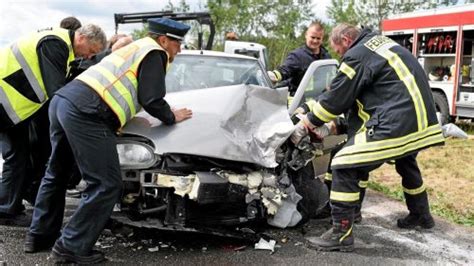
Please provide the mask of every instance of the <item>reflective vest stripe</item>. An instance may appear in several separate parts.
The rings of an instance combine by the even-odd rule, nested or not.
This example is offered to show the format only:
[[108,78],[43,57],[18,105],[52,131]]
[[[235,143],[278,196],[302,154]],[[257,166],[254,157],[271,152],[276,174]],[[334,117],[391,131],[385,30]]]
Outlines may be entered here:
[[133,116],[136,112],[133,102],[127,88],[123,85],[120,79],[119,80],[108,70],[102,66],[97,66],[95,72],[89,73],[88,77],[93,79],[101,84],[112,84],[102,92],[106,98],[110,95],[116,102],[118,104],[124,108],[125,116],[128,118]]
[[137,93],[138,85],[137,75],[138,67],[143,58],[152,50],[164,50],[152,39],[148,37],[136,41],[104,58],[100,63],[92,67],[76,78],[86,83],[100,95],[118,117],[121,126],[124,126],[126,122],[132,118],[141,107],[138,101],[138,97]]
[[[121,86],[118,89],[122,95],[127,95],[127,103],[131,104],[130,108],[133,115],[138,111],[139,105],[137,97],[137,90],[129,90],[126,88],[137,88],[136,73],[128,69],[126,69],[120,72],[124,73],[118,79],[113,85]],[[113,76],[113,73],[106,69],[112,69],[115,67],[112,62],[105,61],[101,66],[109,73]],[[114,76],[112,80],[108,79],[111,84],[118,78]]]
[[424,184],[422,185],[418,188],[414,189],[410,189],[403,187],[403,191],[408,194],[411,195],[416,195],[421,193],[425,191],[426,188],[425,188]]
[[348,78],[352,80],[355,75],[356,75],[356,71],[351,67],[344,62],[343,61],[340,65],[339,70],[343,73],[348,76]]
[[15,124],[19,123],[21,120],[20,118],[14,110],[12,105],[11,104],[9,99],[8,99],[6,94],[3,88],[0,85],[0,103],[3,107],[11,121]]
[[12,52],[20,65],[27,79],[41,103],[45,101],[47,96],[41,87],[38,80],[37,79],[33,73],[33,71],[25,58],[21,52],[19,48],[17,43],[14,43],[11,47]]
[[351,202],[358,201],[360,196],[360,193],[358,192],[342,192],[332,191],[331,189],[330,196],[330,200],[332,200],[342,202]]
[[337,116],[329,112],[323,107],[321,105],[318,101],[315,105],[314,103],[313,112],[317,118],[318,117],[321,121],[325,122],[328,122],[336,118]]
[[404,84],[408,90],[413,101],[416,113],[418,126],[418,130],[424,130],[428,125],[427,118],[427,114],[423,99],[417,84],[414,77],[408,68],[397,54],[389,50],[389,49],[399,44],[391,42],[383,45],[379,48],[375,50],[375,52],[385,58],[396,73],[399,78]]
[[[412,142],[406,143],[402,146],[392,148],[385,150],[368,152],[366,153],[360,153],[345,155],[340,155],[337,153],[332,162],[331,166],[344,165],[354,164],[359,163],[372,162],[376,161],[390,158],[402,155],[412,151],[418,150],[422,148],[437,144],[438,143],[442,143],[444,139],[440,131],[433,135],[423,137],[425,138],[417,139]],[[340,151],[344,153],[344,148]],[[351,147],[355,147],[355,145]]]

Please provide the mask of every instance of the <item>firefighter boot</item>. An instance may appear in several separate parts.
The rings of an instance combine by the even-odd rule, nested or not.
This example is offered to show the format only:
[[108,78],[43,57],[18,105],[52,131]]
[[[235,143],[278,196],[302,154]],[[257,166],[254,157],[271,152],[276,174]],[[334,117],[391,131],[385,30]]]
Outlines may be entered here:
[[412,229],[418,226],[425,229],[430,229],[434,227],[435,223],[433,218],[430,213],[428,200],[426,190],[421,193],[416,195],[410,195],[406,193],[405,194],[406,201],[409,212],[408,216],[397,220],[397,227],[407,229]]
[[352,233],[352,222],[348,219],[343,219],[338,222],[334,223],[331,229],[326,232],[320,237],[316,238],[308,239],[308,243],[309,247],[314,248],[321,251],[336,251],[349,252],[353,251],[354,247],[354,239]]

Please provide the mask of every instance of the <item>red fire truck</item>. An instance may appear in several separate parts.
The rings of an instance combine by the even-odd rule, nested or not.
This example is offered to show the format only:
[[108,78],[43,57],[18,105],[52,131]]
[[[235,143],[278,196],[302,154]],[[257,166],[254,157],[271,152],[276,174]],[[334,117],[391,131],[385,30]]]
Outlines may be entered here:
[[474,119],[474,4],[469,4],[444,8],[406,13],[397,15],[383,21],[382,26],[383,33],[411,51],[417,57],[419,62],[423,67],[429,79],[437,110],[442,116],[442,122],[445,123],[455,118]]

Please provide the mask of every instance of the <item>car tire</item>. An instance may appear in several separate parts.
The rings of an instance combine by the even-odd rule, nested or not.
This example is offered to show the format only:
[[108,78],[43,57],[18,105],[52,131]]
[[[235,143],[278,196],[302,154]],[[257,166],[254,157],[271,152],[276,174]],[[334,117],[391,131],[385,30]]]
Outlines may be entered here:
[[310,162],[304,167],[296,171],[289,170],[288,173],[291,179],[296,191],[303,198],[297,203],[297,208],[301,215],[302,215],[302,219],[299,224],[303,224],[307,222],[310,218],[314,218],[317,214],[324,206],[328,200],[328,193],[325,185],[320,179],[315,177],[312,162]]
[[437,114],[438,119],[442,125],[446,124],[450,122],[450,118],[449,109],[448,103],[446,97],[440,92],[433,92],[433,97]]

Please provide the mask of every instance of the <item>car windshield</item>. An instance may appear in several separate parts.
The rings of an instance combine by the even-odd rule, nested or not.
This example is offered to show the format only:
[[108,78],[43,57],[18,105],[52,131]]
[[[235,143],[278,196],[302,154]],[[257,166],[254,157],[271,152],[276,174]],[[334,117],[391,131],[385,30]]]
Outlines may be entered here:
[[166,82],[167,92],[174,92],[224,86],[242,84],[251,84],[269,87],[271,86],[264,75],[264,71],[256,60],[242,58],[228,57],[222,57],[199,55],[185,55],[181,54],[176,57],[169,70],[166,76]]

